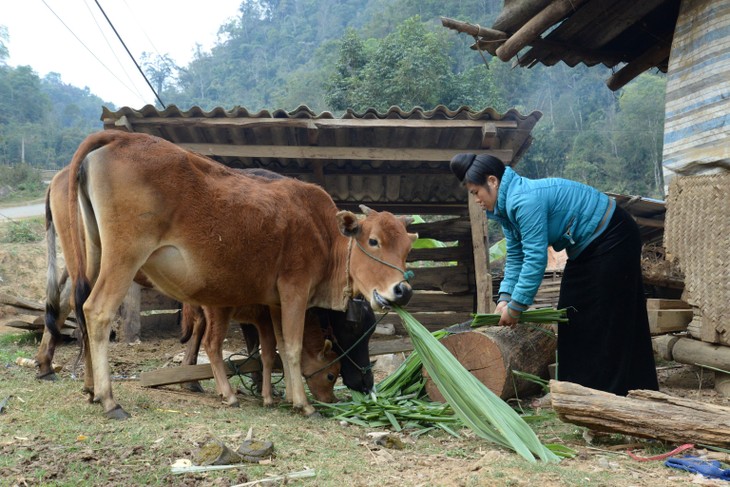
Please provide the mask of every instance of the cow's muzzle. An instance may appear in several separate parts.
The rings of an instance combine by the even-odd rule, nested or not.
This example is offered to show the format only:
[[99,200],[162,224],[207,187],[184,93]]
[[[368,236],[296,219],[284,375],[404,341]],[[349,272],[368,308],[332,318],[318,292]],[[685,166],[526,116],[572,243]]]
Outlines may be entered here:
[[406,281],[402,281],[394,286],[392,290],[393,299],[391,300],[387,299],[376,290],[373,291],[373,297],[376,303],[383,309],[388,309],[393,305],[406,306],[410,300],[413,294],[412,287]]
[[402,306],[407,305],[411,298],[413,294],[412,287],[406,281],[402,281],[394,287],[394,293],[395,299],[392,303],[397,305]]

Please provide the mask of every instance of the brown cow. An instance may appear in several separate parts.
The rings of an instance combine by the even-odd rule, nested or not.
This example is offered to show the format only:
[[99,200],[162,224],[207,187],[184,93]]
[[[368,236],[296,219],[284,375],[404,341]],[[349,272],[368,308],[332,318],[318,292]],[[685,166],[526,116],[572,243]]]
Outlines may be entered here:
[[[337,400],[333,388],[340,371],[338,356],[332,349],[332,341],[326,340],[316,317],[312,311],[308,311],[305,318],[301,362],[302,374],[306,380],[310,391],[318,401],[331,403]],[[270,406],[274,404],[271,378],[276,358],[276,344],[274,330],[268,307],[260,305],[249,305],[236,308],[233,314],[234,321],[253,324],[257,330],[260,341],[263,379],[262,392],[264,406]],[[206,307],[184,304],[181,323],[184,336],[189,334],[194,338],[189,341],[184,363],[190,364],[197,355],[200,338],[206,330]],[[224,327],[216,327],[208,331],[218,335],[212,339],[222,343],[227,331]]]
[[[330,196],[319,186],[291,179],[269,180],[245,176],[157,137],[106,130],[89,136],[80,144],[70,165],[69,212],[74,260],[68,267],[74,281],[76,313],[89,341],[85,387],[109,417],[121,419],[129,416],[113,398],[108,365],[108,335],[111,321],[136,273],[141,270],[157,289],[180,301],[209,306],[208,327],[228,326],[234,308],[250,304],[268,304],[282,353],[288,400],[307,415],[315,412],[304,394],[300,364],[305,311],[312,306],[343,310],[350,295],[363,294],[377,311],[391,303],[405,305],[413,293],[406,279],[405,260],[417,235],[406,233],[407,220],[385,212],[370,212],[361,221],[351,211],[338,211]],[[230,402],[236,398],[228,382],[219,346],[204,338],[219,392]]]
[[[48,263],[46,295],[46,319],[54,323],[63,323],[70,312],[70,281],[65,268],[61,277],[57,279],[56,224],[63,231],[68,229],[68,166],[57,173],[49,186],[46,197],[46,226]],[[336,398],[333,392],[333,387],[339,373],[340,365],[337,354],[331,351],[332,343],[326,340],[316,319],[308,316],[305,326],[302,360],[302,371],[315,398],[322,402],[334,402]],[[258,335],[254,329],[255,345],[257,349],[261,334],[262,354],[266,365],[272,368],[276,353],[274,332],[269,313],[265,306],[253,305],[236,309],[234,317],[240,321],[253,323],[259,330]],[[184,305],[181,324],[183,329],[183,335],[194,340],[189,341],[184,364],[194,364],[205,328],[205,320],[201,306]],[[46,327],[36,357],[39,369],[37,378],[51,380],[56,379],[52,363],[57,341],[60,337],[54,336]],[[268,397],[264,396],[264,405],[272,405],[273,399],[269,378]],[[141,280],[143,285],[149,285],[139,274],[137,280]]]

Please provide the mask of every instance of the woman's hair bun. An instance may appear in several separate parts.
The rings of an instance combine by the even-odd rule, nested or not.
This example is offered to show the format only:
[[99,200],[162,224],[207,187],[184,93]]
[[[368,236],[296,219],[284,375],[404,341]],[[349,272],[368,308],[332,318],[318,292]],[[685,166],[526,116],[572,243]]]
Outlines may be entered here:
[[477,154],[469,153],[461,153],[456,155],[451,159],[450,164],[450,168],[452,172],[457,178],[459,181],[463,182],[466,174],[473,162]]

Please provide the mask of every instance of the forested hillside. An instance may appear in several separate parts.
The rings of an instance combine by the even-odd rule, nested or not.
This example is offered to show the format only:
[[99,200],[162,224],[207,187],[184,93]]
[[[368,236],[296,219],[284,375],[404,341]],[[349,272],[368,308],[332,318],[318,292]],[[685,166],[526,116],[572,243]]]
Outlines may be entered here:
[[[303,103],[316,112],[328,110],[338,115],[349,108],[359,113],[371,107],[383,111],[396,104],[404,109],[469,106],[477,111],[490,106],[501,112],[513,107],[523,113],[539,110],[544,116],[532,132],[536,140],[519,165],[521,172],[532,177],[561,176],[587,182],[607,191],[661,197],[661,152],[665,82],[662,74],[646,73],[615,94],[604,85],[609,72],[603,67],[537,66],[531,69],[515,68],[470,49],[473,39],[442,27],[439,18],[444,16],[489,26],[501,9],[502,1],[468,0],[453,2],[427,0],[243,0],[238,17],[220,28],[221,40],[210,52],[199,52],[187,66],[173,66],[166,57],[145,56],[143,66],[166,105],[176,105],[181,109],[243,106],[252,111],[281,109],[292,110]],[[23,138],[26,146],[25,160],[38,166],[63,166],[84,134],[100,128],[99,117],[102,101],[92,94],[63,84],[56,76],[40,79],[28,68],[10,68],[1,64],[5,57],[0,49],[0,157],[2,164],[17,163]]]

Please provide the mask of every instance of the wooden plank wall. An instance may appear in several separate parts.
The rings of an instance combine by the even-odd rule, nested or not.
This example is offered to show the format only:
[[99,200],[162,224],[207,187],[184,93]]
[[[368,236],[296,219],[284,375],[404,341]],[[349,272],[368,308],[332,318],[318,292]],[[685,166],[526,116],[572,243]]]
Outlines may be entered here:
[[[418,233],[420,238],[430,238],[449,243],[449,247],[428,249],[413,249],[409,255],[408,266],[416,274],[411,281],[415,294],[406,309],[425,326],[432,331],[458,323],[469,320],[475,308],[475,284],[470,222],[468,216],[448,218],[437,222],[410,225],[408,231]],[[395,313],[389,313],[381,322],[395,325],[396,333],[405,336],[406,332]]]

